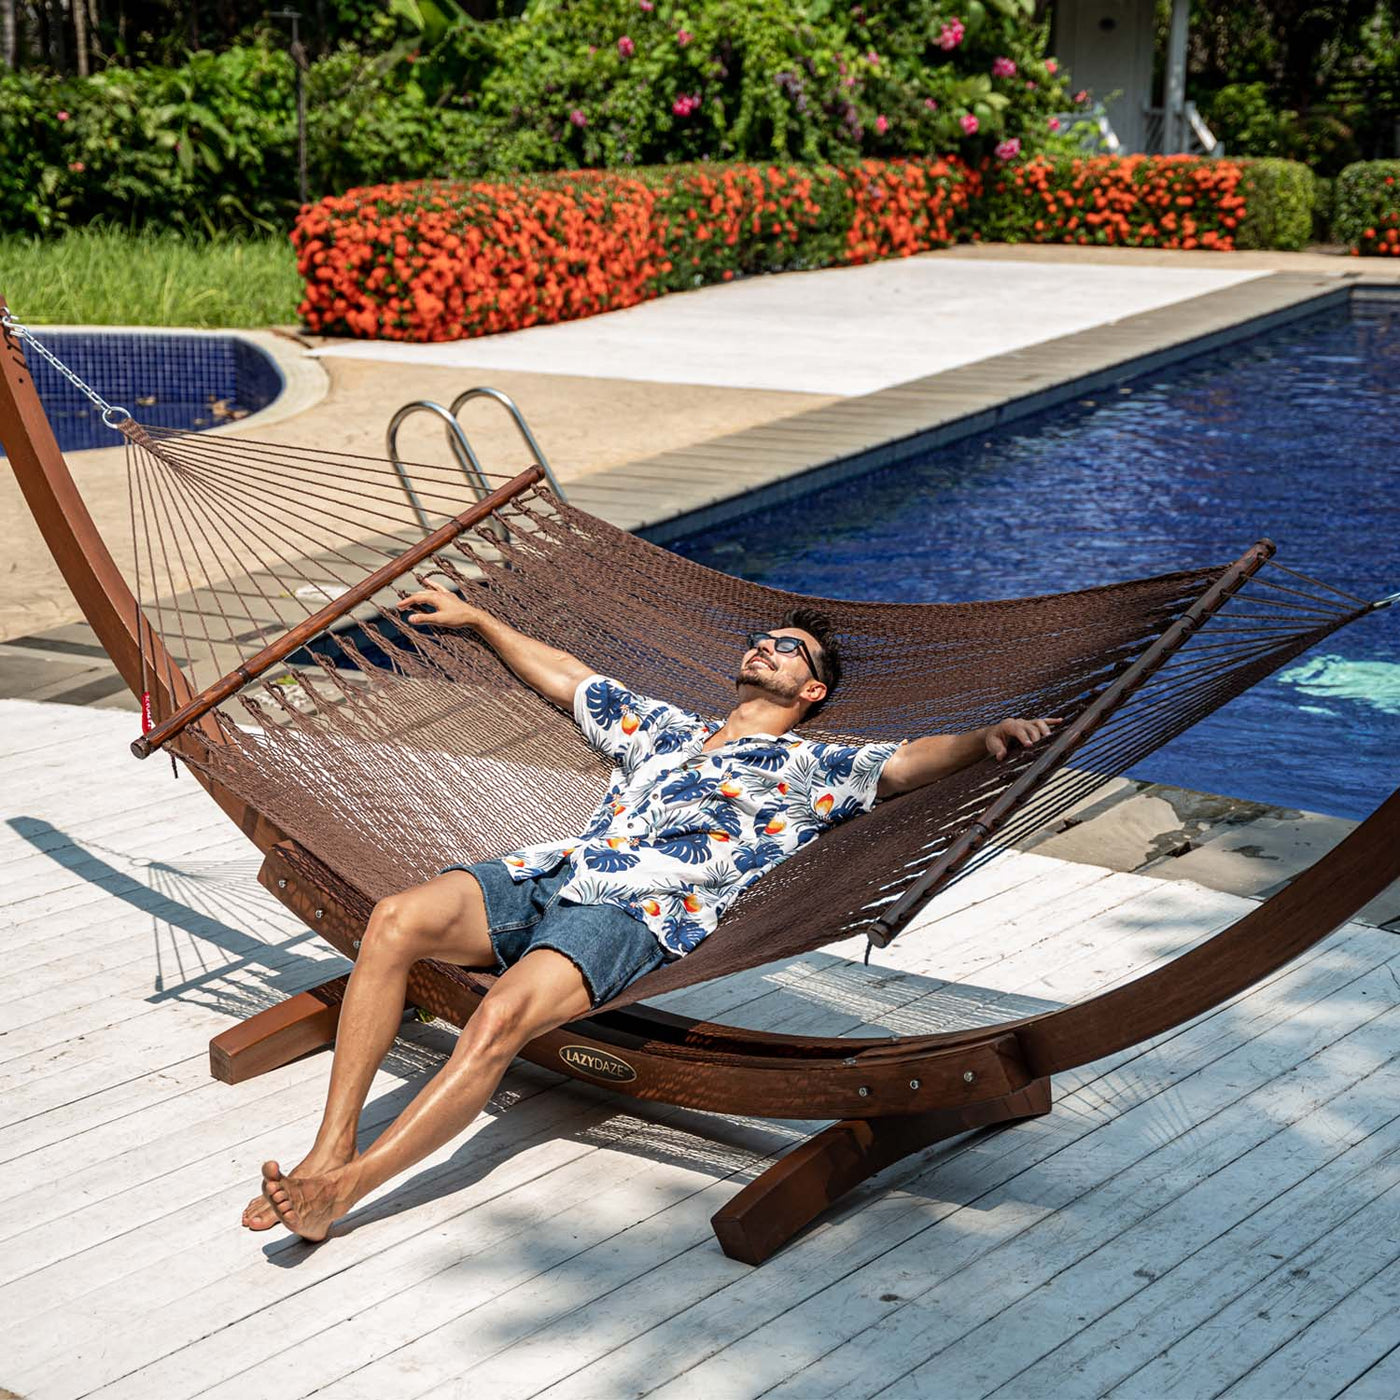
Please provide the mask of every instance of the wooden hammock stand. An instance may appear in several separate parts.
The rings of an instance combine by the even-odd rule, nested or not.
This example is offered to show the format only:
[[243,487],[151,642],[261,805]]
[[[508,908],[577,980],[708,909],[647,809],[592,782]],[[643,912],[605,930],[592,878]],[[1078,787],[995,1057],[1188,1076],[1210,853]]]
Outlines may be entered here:
[[[1278,969],[1343,923],[1400,876],[1400,794],[1398,790],[1349,836],[1280,892],[1219,933],[1163,967],[1076,1005],[992,1026],[919,1036],[849,1039],[772,1034],[693,1020],[641,1005],[574,1023],[529,1043],[522,1055],[541,1066],[639,1098],[728,1114],[837,1121],[772,1165],[718,1212],[711,1223],[726,1255],[758,1265],[854,1186],[905,1156],[961,1132],[1045,1114],[1051,1105],[1049,1077],[1154,1037],[1222,1003]],[[137,604],[77,491],[32,383],[19,342],[6,331],[0,350],[0,438],[45,540],[92,629],[133,693],[158,689],[163,713],[197,725],[206,742],[220,743],[217,728],[200,718],[223,696],[196,696],[156,635],[140,635]],[[340,953],[354,959],[364,925],[363,913],[306,874],[317,866],[259,811],[192,768],[217,803],[263,854],[260,883]],[[213,1076],[235,1084],[334,1042],[343,976],[261,1012],[214,1038],[209,1047]],[[484,995],[455,968],[426,961],[414,967],[408,993],[413,1004],[462,1027]],[[494,505],[537,480],[535,468],[458,518],[459,530],[480,521]],[[284,656],[329,618],[318,613],[272,649]],[[166,736],[157,730],[147,737],[146,752]],[[331,605],[346,612],[354,598]]]

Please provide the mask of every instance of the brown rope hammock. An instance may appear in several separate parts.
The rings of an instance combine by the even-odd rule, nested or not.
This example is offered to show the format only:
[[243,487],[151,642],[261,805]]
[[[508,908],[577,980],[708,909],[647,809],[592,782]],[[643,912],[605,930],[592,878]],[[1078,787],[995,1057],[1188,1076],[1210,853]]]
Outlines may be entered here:
[[[546,493],[534,468],[462,512],[462,479],[453,468],[415,466],[407,493],[388,462],[327,451],[141,429],[65,370],[112,426],[125,417],[131,497],[129,556],[119,563],[83,505],[34,389],[15,324],[0,297],[0,438],[37,523],[95,633],[148,711],[137,753],[168,745],[265,856],[258,879],[339,951],[353,958],[374,900],[441,867],[576,829],[607,776],[568,718],[519,685],[471,635],[402,630],[389,606],[427,578],[449,583],[517,625],[631,684],[705,713],[728,709],[738,636],[796,601],[791,596],[709,572],[609,527]],[[878,740],[976,726],[1015,712],[1068,715],[1052,741],[1002,766],[986,761],[837,828],[764,876],[694,953],[632,986],[618,1004],[859,933],[885,943],[938,891],[1347,621],[1400,597],[1370,604],[1282,567],[1266,541],[1235,562],[1050,597],[940,607],[831,602],[851,672],[811,733]],[[759,1264],[845,1192],[899,1158],[955,1134],[1048,1112],[1052,1074],[1116,1053],[1221,1004],[1322,939],[1400,875],[1400,791],[1291,884],[1176,958],[1068,1005],[1005,1021],[914,1035],[806,1036],[711,1023],[646,1005],[601,1012],[532,1040],[521,1055],[566,1074],[647,1099],[723,1113],[838,1121],[768,1167],[717,1212],[712,1223],[726,1254]],[[237,1083],[334,1041],[344,976],[264,1009],[210,1041],[211,1072]],[[409,971],[410,1003],[462,1026],[480,1005],[489,977],[429,960]]]
[[[815,736],[876,741],[971,729],[1011,715],[1062,714],[1068,721],[1050,744],[1001,764],[988,760],[837,827],[766,874],[692,954],[639,980],[609,1005],[615,1007],[861,934],[883,945],[945,886],[1370,607],[1368,603],[1272,565],[1266,541],[1235,562],[1053,596],[968,604],[914,605],[807,599],[709,571],[559,501],[530,473],[501,485],[486,504],[411,542],[380,463],[327,452],[127,427],[138,577],[158,593],[143,609],[144,625],[184,652],[221,660],[226,673],[135,745],[140,754],[175,739],[182,759],[268,816],[363,906],[460,863],[582,831],[604,788],[609,767],[585,746],[572,720],[522,685],[474,635],[406,629],[389,609],[429,577],[455,588],[523,632],[573,653],[597,670],[707,716],[729,709],[740,636],[801,602],[817,601],[835,618],[848,676],[809,731]],[[431,477],[418,493],[445,511],[459,504],[460,487]],[[236,562],[239,578],[221,578],[210,557]],[[307,617],[287,625],[298,602]]]

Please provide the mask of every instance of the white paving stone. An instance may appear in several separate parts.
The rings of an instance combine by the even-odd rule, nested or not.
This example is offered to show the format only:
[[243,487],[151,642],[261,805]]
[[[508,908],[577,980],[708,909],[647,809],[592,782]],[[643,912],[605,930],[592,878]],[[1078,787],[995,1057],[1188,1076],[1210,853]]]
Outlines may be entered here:
[[851,268],[759,278],[667,296],[606,315],[461,341],[432,344],[345,342],[321,349],[318,354],[420,365],[525,371],[653,382],[807,392],[841,396],[859,395],[1138,314],[1267,275],[1259,270],[1106,266],[933,256],[891,260]]

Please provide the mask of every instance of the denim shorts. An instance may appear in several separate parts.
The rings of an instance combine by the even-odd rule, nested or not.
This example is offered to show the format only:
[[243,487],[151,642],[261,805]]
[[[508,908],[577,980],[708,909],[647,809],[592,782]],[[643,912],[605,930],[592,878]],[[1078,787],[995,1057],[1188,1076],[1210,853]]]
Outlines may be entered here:
[[616,905],[563,902],[559,893],[574,873],[571,863],[566,860],[557,871],[517,882],[500,860],[489,860],[470,865],[450,866],[447,870],[463,870],[475,877],[483,893],[491,944],[496,955],[498,975],[535,949],[548,948],[568,958],[581,972],[594,1007],[611,999],[637,978],[671,960],[645,924]]

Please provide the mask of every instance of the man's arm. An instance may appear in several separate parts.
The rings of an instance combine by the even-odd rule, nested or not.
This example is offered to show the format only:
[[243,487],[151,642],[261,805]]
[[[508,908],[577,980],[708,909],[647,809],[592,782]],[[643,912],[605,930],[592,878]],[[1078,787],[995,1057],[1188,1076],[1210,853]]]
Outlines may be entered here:
[[885,762],[877,788],[877,796],[882,799],[926,785],[967,767],[989,753],[998,761],[1004,760],[1014,743],[1027,747],[1049,736],[1055,726],[1063,722],[1060,717],[1029,720],[1011,719],[967,733],[929,736],[905,743]]
[[407,613],[405,620],[411,624],[429,624],[450,628],[471,627],[498,654],[520,680],[544,697],[570,713],[579,683],[593,673],[592,669],[571,654],[527,636],[480,608],[463,600],[448,590],[430,586],[407,597],[396,605],[400,610],[419,609]]

